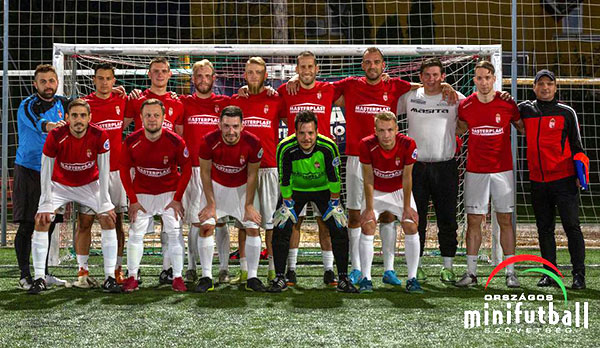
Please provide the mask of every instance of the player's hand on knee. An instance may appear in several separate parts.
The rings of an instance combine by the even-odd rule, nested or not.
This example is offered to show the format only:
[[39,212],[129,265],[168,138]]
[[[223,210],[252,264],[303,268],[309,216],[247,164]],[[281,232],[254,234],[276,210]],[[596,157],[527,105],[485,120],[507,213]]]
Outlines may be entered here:
[[183,219],[184,217],[184,209],[182,203],[179,201],[173,200],[164,208],[166,209],[164,210],[173,209],[176,220],[179,220],[179,218]]
[[108,211],[97,215],[102,218],[107,218],[112,224],[116,223],[116,219],[117,217],[115,212],[114,209],[112,209]]
[[44,212],[42,213],[36,213],[35,218],[35,223],[39,225],[45,225],[50,224],[53,220],[53,214],[51,213]]
[[374,212],[372,209],[366,209],[361,213],[360,220],[360,225],[362,226],[371,223],[376,224],[376,220]]
[[131,223],[135,223],[135,222],[137,218],[138,211],[142,211],[142,212],[146,213],[146,211],[142,205],[138,202],[134,202],[136,203],[131,203],[129,207],[128,212]]
[[208,220],[212,218],[216,220],[216,207],[207,205],[200,211],[198,215],[199,219],[200,222],[203,223]]
[[295,212],[294,208],[295,202],[291,199],[284,199],[282,204],[280,208],[275,211],[273,215],[273,226],[277,225],[280,229],[284,227],[288,219],[290,219],[294,225],[298,222],[298,218]]
[[259,212],[255,209],[253,205],[247,205],[246,204],[245,209],[244,221],[251,221],[259,225],[260,225],[262,218]]
[[402,217],[402,222],[413,222],[416,224],[418,224],[419,217],[417,211],[411,207],[404,208],[404,209]]
[[330,199],[327,209],[323,215],[323,220],[325,221],[333,217],[337,227],[341,228],[342,227],[347,227],[348,219],[342,206],[341,205],[339,197],[338,199]]

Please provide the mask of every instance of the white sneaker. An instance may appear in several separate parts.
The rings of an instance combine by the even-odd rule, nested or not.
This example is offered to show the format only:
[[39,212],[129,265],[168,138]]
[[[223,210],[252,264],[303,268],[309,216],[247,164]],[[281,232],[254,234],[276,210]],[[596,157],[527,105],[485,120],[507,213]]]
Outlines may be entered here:
[[455,286],[460,287],[468,287],[477,285],[477,277],[467,272],[465,273],[464,273],[460,280],[455,283]]
[[506,274],[506,286],[510,288],[518,288],[520,287],[520,283],[514,272],[513,272]]
[[68,281],[64,280],[61,279],[51,274],[47,274],[45,278],[46,284],[48,287],[55,286],[59,286],[70,287],[71,285]]
[[19,287],[24,290],[27,291],[30,289],[33,283],[32,279],[29,275],[28,277],[21,278],[19,281]]
[[83,268],[79,270],[78,276],[78,280],[73,283],[72,285],[78,288],[88,289],[91,288],[96,288],[100,286],[100,284],[93,278],[89,276],[89,272]]

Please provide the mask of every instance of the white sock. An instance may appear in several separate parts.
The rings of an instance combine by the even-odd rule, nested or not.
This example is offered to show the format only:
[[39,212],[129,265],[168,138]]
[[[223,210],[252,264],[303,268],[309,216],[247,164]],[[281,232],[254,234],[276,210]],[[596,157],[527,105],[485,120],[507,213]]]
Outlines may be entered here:
[[84,270],[88,270],[88,263],[89,255],[81,255],[77,254],[76,257],[79,269],[83,268]]
[[361,235],[361,228],[348,228],[349,242],[349,246],[352,269],[362,270],[361,269],[359,243]]
[[394,262],[396,246],[397,232],[395,222],[389,223],[380,223],[379,229],[382,243],[382,251],[383,255],[384,271],[394,270]]
[[270,271],[275,270],[274,261],[274,260],[272,255],[269,255],[268,258],[268,270]]
[[123,262],[123,256],[117,256],[117,262],[116,266],[117,268],[122,266]]
[[32,254],[34,269],[34,279],[38,279],[40,278],[45,279],[45,269],[46,259],[48,252],[49,243],[48,232],[34,231],[32,239]]
[[477,271],[477,262],[478,256],[476,255],[468,255],[466,256],[467,262],[467,272],[472,275],[475,275],[476,277]]
[[107,230],[101,229],[101,244],[103,256],[104,269],[105,275],[105,279],[108,279],[108,277],[114,277],[115,270],[117,261],[117,254],[118,244],[116,232],[115,228]]
[[188,235],[188,248],[187,252],[188,260],[188,265],[187,270],[196,270],[197,266],[197,262],[202,259],[199,255],[199,227],[191,225],[190,231]]
[[405,254],[408,271],[408,280],[416,277],[419,261],[420,245],[420,241],[418,233],[410,235],[409,234],[405,235]]
[[323,250],[322,253],[323,263],[324,269],[325,271],[332,270],[333,270],[334,257],[333,253],[334,252],[330,250],[328,251]]
[[143,246],[144,230],[139,234],[133,232],[133,230],[130,226],[129,235],[127,243],[127,263],[128,275],[131,277],[137,278],[138,269],[143,255]]
[[288,262],[287,260],[288,265],[289,266],[287,266],[289,270],[295,270],[296,268],[297,262],[298,248],[290,248],[288,254]]
[[229,255],[230,249],[230,237],[227,225],[222,226],[217,226],[215,232],[215,238],[218,252],[219,260],[219,270],[228,270]]
[[248,271],[247,261],[246,257],[242,257],[241,259],[240,257],[240,270],[243,271]]
[[371,280],[371,270],[372,262],[374,254],[374,235],[366,235],[361,233],[359,242],[359,246],[360,258],[362,274],[366,279]]
[[443,257],[443,262],[444,268],[448,269],[452,269],[453,267],[453,257]]
[[[514,273],[514,263],[507,265],[505,269],[506,275],[513,273]],[[504,255],[504,260],[508,259],[509,258],[514,256],[514,254],[510,255]]]
[[251,236],[247,235],[246,238],[245,252],[246,256],[248,271],[248,279],[257,277],[257,273],[260,256],[261,246],[261,240],[260,236]]
[[166,270],[170,268],[172,263],[171,264],[171,259],[169,247],[169,238],[166,232],[162,231],[161,232],[161,247],[163,259],[163,270]]
[[214,240],[212,235],[207,237],[198,237],[197,245],[199,253],[199,256],[202,268],[202,277],[208,277],[212,280],[212,265],[215,245]]
[[173,231],[168,232],[168,252],[170,257],[170,261],[173,267],[173,278],[177,278],[182,277],[183,264],[184,252],[184,248],[180,241],[181,229],[177,228]]

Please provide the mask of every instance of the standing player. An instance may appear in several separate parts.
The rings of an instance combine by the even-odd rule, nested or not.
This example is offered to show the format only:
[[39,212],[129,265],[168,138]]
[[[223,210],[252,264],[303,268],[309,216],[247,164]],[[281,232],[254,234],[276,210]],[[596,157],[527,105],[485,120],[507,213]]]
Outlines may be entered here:
[[[417,158],[417,148],[414,140],[399,133],[396,115],[391,112],[382,112],[375,115],[375,134],[362,139],[359,145],[364,182],[365,205],[361,215],[361,222],[362,232],[360,240],[360,257],[363,276],[360,282],[360,292],[372,292],[371,268],[374,252],[373,243],[377,220],[380,215],[385,212],[392,214],[401,221],[402,228],[405,234],[405,251],[408,270],[408,280],[406,284],[406,291],[413,293],[423,292],[416,278],[420,247],[417,232],[417,225],[419,217],[416,211],[416,205],[412,196],[412,175],[413,165]],[[393,277],[397,278],[392,264],[392,270],[386,269],[386,273],[393,273]]]
[[[555,221],[557,208],[568,240],[568,247],[571,258],[573,279],[572,290],[586,289],[585,276],[585,245],[579,222],[579,201],[578,185],[586,188],[588,181],[587,169],[589,161],[583,150],[576,113],[572,108],[556,99],[557,86],[554,73],[548,70],[541,70],[535,76],[533,88],[536,97],[536,101],[526,101],[518,105],[524,127],[527,143],[527,155],[531,184],[531,197],[537,225],[541,256],[556,265]],[[549,276],[543,275],[537,285],[542,287],[556,284]]]
[[[495,67],[489,61],[480,61],[475,68],[474,83],[478,91],[461,101],[458,110],[458,128],[461,133],[469,129],[468,152],[465,179],[465,208],[467,215],[467,271],[455,285],[461,287],[477,285],[477,257],[481,242],[481,225],[485,216],[488,212],[490,194],[500,227],[501,243],[505,259],[515,254],[515,237],[511,221],[514,208],[514,189],[513,168],[510,141],[510,124],[519,120],[519,112],[515,102],[511,100],[505,101],[500,98],[500,92],[494,91]],[[506,286],[511,287],[520,287],[519,282],[514,271],[514,263],[506,267]]]
[[[255,196],[258,181],[257,177],[263,151],[259,139],[254,135],[244,130],[242,111],[238,106],[228,106],[222,110],[220,118],[219,129],[205,135],[199,149],[202,184],[204,193],[201,200],[202,209],[199,214],[199,219],[202,224],[201,236],[210,237],[214,230],[213,225],[218,221],[228,216],[232,217],[240,227],[246,229],[245,254],[247,258],[247,273],[246,290],[262,292],[266,289],[257,275],[261,246],[259,227],[261,216],[254,207]],[[203,277],[199,281],[196,287],[196,292],[206,292],[214,289],[210,268],[205,269],[203,260]],[[208,265],[212,265],[213,250],[209,251],[210,259],[206,260]],[[210,272],[204,275],[205,270]]]
[[[279,194],[277,168],[275,154],[278,141],[279,120],[282,108],[282,99],[278,96],[270,96],[264,84],[267,77],[266,62],[260,57],[251,57],[246,63],[244,77],[248,85],[249,95],[247,99],[234,94],[231,100],[231,104],[237,106],[242,110],[244,129],[260,139],[264,154],[261,160],[258,176],[258,193],[259,210],[262,217],[261,227],[266,230],[266,242],[268,255],[272,255],[271,244],[273,228],[272,220]],[[240,232],[240,264],[244,262],[245,257],[243,244],[245,234]],[[270,279],[274,272],[274,265],[270,257],[269,264]],[[244,281],[244,273],[243,267],[240,281]]]
[[[192,224],[188,238],[188,270],[186,274],[186,281],[195,282],[197,277],[196,270],[196,263],[200,259],[204,277],[212,266],[212,255],[214,247],[214,242],[211,236],[197,237],[201,226],[198,216],[200,209],[200,198],[203,194],[198,149],[203,136],[212,131],[218,129],[219,120],[221,111],[231,102],[228,96],[217,95],[213,94],[213,87],[216,77],[213,64],[208,60],[204,59],[192,65],[192,79],[195,89],[194,95],[179,96],[184,107],[183,116],[184,138],[191,155],[192,175],[182,201],[185,208],[186,220]],[[220,264],[219,283],[229,283],[228,267],[229,251],[230,247],[227,226],[223,223],[217,223],[215,234]]]
[[114,222],[116,218],[108,192],[109,184],[109,155],[110,143],[107,133],[100,128],[89,124],[91,117],[90,108],[86,101],[78,99],[69,104],[66,117],[69,126],[57,128],[50,132],[44,146],[41,172],[42,192],[36,217],[36,224],[32,242],[32,250],[35,275],[35,280],[29,291],[30,294],[37,294],[46,289],[45,276],[45,261],[48,248],[48,229],[56,209],[69,202],[77,202],[93,209],[98,215],[102,230],[102,245],[104,261],[105,280],[103,286],[104,291],[117,293],[121,291],[114,278],[114,274],[117,254],[117,240]]
[[323,212],[323,218],[330,232],[339,279],[337,290],[341,292],[354,293],[358,290],[352,285],[347,275],[348,261],[348,246],[347,219],[340,201],[340,194],[341,186],[339,173],[340,159],[339,151],[335,143],[331,139],[318,134],[317,118],[312,111],[302,111],[296,116],[295,123],[296,132],[280,142],[277,148],[277,159],[279,171],[279,181],[282,199],[279,201],[274,220],[273,242],[276,277],[271,283],[269,292],[283,292],[287,287],[284,275],[289,248],[289,243],[293,224],[297,222],[297,216],[308,202],[314,202],[319,210]]
[[[425,60],[421,65],[419,77],[423,87],[404,94],[398,101],[398,115],[406,115],[408,122],[408,136],[416,142],[419,154],[413,169],[413,193],[419,216],[418,228],[420,240],[420,256],[422,257],[426,240],[427,216],[430,197],[433,202],[437,220],[439,245],[444,266],[441,270],[440,279],[444,282],[456,282],[456,277],[453,270],[453,261],[457,248],[457,228],[456,213],[458,189],[458,167],[455,159],[456,145],[455,135],[456,131],[458,103],[451,105],[442,97],[442,83],[445,79],[444,67],[438,58]],[[417,279],[421,282],[427,279],[418,262]],[[384,266],[386,270],[393,266],[388,260],[384,257]],[[459,100],[465,99],[463,95],[457,92]]]
[[[143,129],[137,131],[128,136],[122,149],[120,175],[128,196],[130,204],[128,210],[131,223],[129,230],[127,267],[129,275],[123,286],[123,291],[130,292],[138,289],[137,273],[143,254],[143,238],[154,215],[161,215],[168,240],[168,249],[173,265],[173,278],[172,287],[174,291],[187,291],[182,276],[184,250],[183,250],[180,220],[184,215],[181,199],[191,176],[191,167],[188,150],[183,140],[177,134],[162,128],[165,116],[165,108],[161,101],[156,99],[147,99],[141,106]],[[132,183],[131,169],[134,169],[134,178]],[[177,170],[181,166],[181,175]]]

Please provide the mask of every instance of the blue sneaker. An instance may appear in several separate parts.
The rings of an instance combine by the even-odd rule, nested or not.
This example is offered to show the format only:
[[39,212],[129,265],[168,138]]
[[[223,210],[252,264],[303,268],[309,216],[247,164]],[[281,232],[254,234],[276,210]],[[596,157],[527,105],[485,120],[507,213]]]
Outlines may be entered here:
[[422,293],[424,292],[419,283],[417,279],[413,277],[413,278],[408,280],[406,284],[406,291],[409,293]]
[[353,269],[348,276],[351,281],[353,285],[355,285],[359,284],[359,283],[362,278],[362,273],[361,271],[357,269]]
[[402,284],[400,279],[398,279],[398,278],[395,271],[393,270],[388,270],[384,272],[383,277],[383,283],[395,286],[399,286]]
[[359,291],[361,294],[364,293],[372,293],[373,291],[373,286],[372,281],[367,279],[367,278],[364,277],[360,280],[359,285]]

